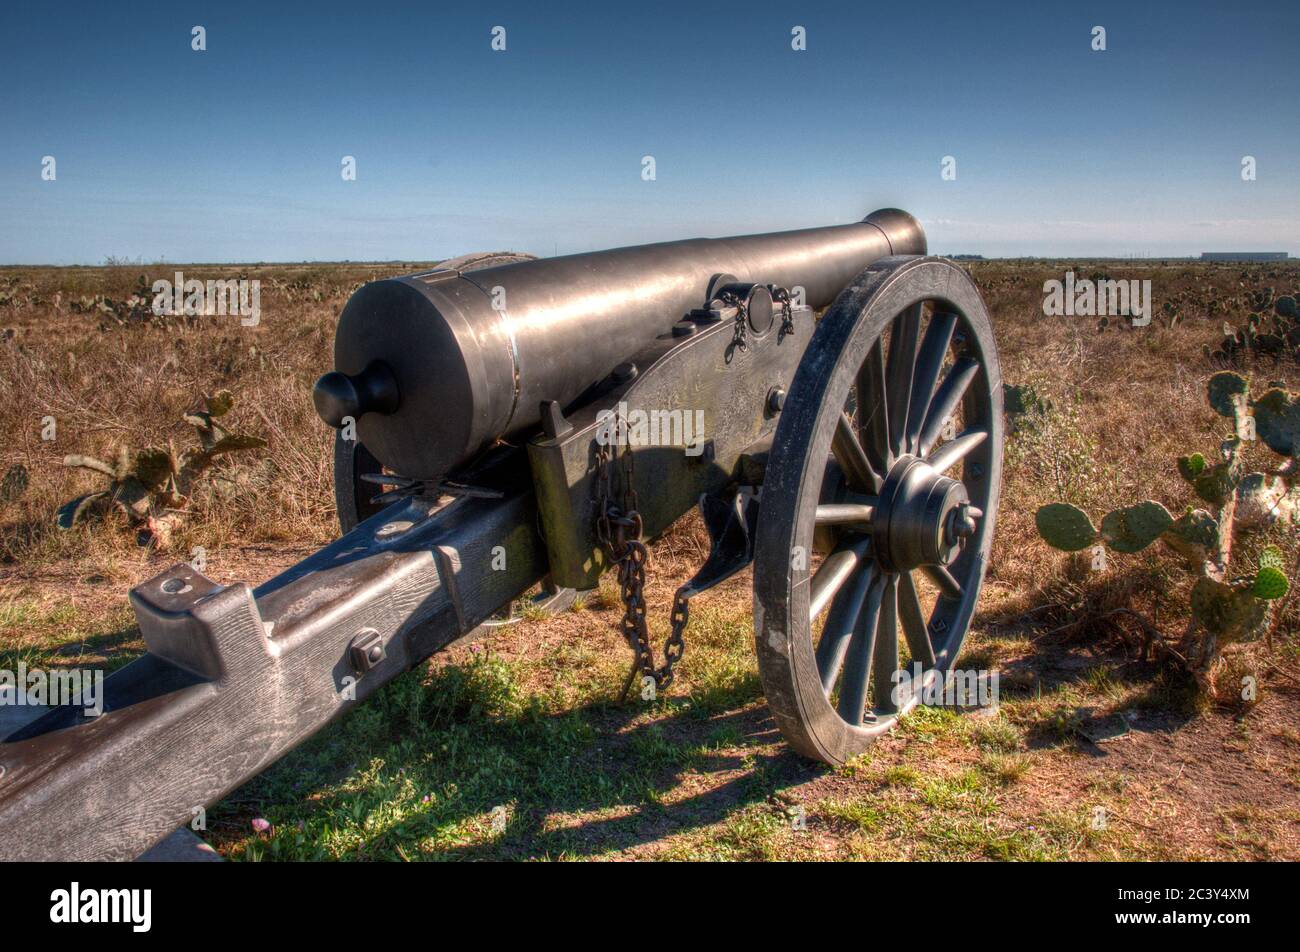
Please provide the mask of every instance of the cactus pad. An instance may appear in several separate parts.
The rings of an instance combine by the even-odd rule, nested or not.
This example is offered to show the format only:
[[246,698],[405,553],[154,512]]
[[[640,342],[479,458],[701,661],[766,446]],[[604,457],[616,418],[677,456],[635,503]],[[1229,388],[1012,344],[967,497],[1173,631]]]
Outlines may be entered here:
[[1101,525],[1101,536],[1113,550],[1123,553],[1135,553],[1145,548],[1158,538],[1174,521],[1170,513],[1159,503],[1149,500],[1144,502],[1112,511],[1103,518]]
[[1218,547],[1220,538],[1218,520],[1204,509],[1195,509],[1187,512],[1173,523],[1162,535],[1163,541],[1187,560],[1192,566],[1198,566],[1209,560]]
[[1282,455],[1295,457],[1300,454],[1300,398],[1280,388],[1269,389],[1256,403],[1254,411],[1257,435],[1270,449]]
[[1068,552],[1079,551],[1094,543],[1098,537],[1098,532],[1085,512],[1074,506],[1063,503],[1052,503],[1042,507],[1037,511],[1035,519],[1037,529],[1044,540],[1053,547]]
[[1203,576],[1193,587],[1191,599],[1193,616],[1198,623],[1225,643],[1246,640],[1259,632],[1268,616],[1268,604],[1253,595],[1250,587],[1228,585]]
[[1203,472],[1206,466],[1206,459],[1201,453],[1197,452],[1178,459],[1177,464],[1180,475],[1189,483],[1193,483],[1198,476]]
[[1235,402],[1238,395],[1245,395],[1248,391],[1247,381],[1240,375],[1230,371],[1221,371],[1210,378],[1207,389],[1208,400],[1211,406],[1219,415],[1231,419],[1235,417]]
[[136,454],[134,469],[134,474],[144,487],[151,490],[163,484],[174,473],[175,465],[171,453],[166,450],[155,448],[148,448]]
[[1255,598],[1263,600],[1275,600],[1284,596],[1289,588],[1289,583],[1285,574],[1278,568],[1270,566],[1264,566],[1259,569],[1251,588],[1251,593]]
[[109,501],[109,493],[105,491],[100,491],[78,497],[66,503],[57,510],[56,517],[57,525],[63,529],[69,529],[82,519],[103,511]]
[[1237,479],[1228,463],[1224,462],[1207,468],[1192,480],[1192,485],[1199,498],[1215,506],[1221,506],[1236,489]]
[[1279,569],[1280,570],[1284,569],[1285,563],[1284,555],[1278,547],[1274,545],[1267,545],[1261,551],[1258,558],[1257,563],[1260,568],[1270,567]]
[[219,417],[224,415],[229,412],[232,407],[234,402],[232,393],[228,390],[221,390],[210,398],[206,398],[206,402],[208,407],[208,414],[212,417]]

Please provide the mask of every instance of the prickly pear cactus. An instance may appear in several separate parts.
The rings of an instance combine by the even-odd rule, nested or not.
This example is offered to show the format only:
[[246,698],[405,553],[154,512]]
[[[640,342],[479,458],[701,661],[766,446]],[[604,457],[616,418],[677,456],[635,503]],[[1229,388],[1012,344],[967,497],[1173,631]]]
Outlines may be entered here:
[[1266,356],[1275,360],[1288,356],[1300,362],[1300,307],[1296,304],[1300,292],[1275,297],[1272,288],[1254,293],[1249,303],[1256,312],[1250,314],[1244,327],[1239,330],[1231,325],[1224,325],[1224,337],[1218,349],[1204,348],[1205,356],[1218,366],[1239,364],[1246,360]]
[[1050,545],[1063,551],[1072,552],[1081,550],[1093,544],[1098,539],[1098,533],[1087,514],[1077,507],[1063,503],[1052,503],[1042,507],[1037,511],[1035,519],[1037,528],[1040,534]]
[[1109,547],[1116,551],[1129,554],[1141,551],[1161,536],[1174,522],[1173,518],[1163,505],[1149,500],[1136,505],[1115,510],[1104,516],[1101,525],[1101,537]]
[[1162,534],[1161,538],[1169,547],[1182,556],[1192,570],[1197,570],[1219,550],[1219,524],[1217,519],[1204,509],[1189,509]]
[[1212,409],[1221,416],[1233,419],[1239,406],[1239,401],[1248,394],[1248,382],[1240,375],[1230,371],[1222,371],[1212,376],[1207,386],[1208,401]]
[[207,409],[184,417],[196,430],[200,446],[185,449],[178,457],[174,447],[149,447],[132,454],[125,445],[119,446],[113,462],[78,454],[64,457],[64,466],[85,469],[108,477],[108,488],[72,499],[57,510],[56,521],[61,528],[68,529],[83,520],[101,518],[114,511],[121,512],[133,526],[141,527],[143,540],[164,546],[179,517],[179,510],[191,494],[196,480],[222,454],[265,447],[265,441],[257,437],[228,432],[214,421],[229,412],[233,405],[233,397],[227,389],[205,400]]
[[[1177,459],[1178,473],[1213,510],[1188,508],[1177,520],[1160,503],[1150,500],[1106,513],[1098,530],[1084,511],[1065,503],[1052,503],[1037,510],[1036,523],[1040,535],[1053,547],[1073,553],[1101,541],[1116,553],[1135,554],[1160,539],[1198,576],[1191,593],[1191,619],[1176,654],[1207,690],[1211,690],[1209,676],[1225,645],[1254,637],[1268,625],[1269,603],[1284,596],[1289,588],[1284,557],[1274,545],[1263,548],[1256,571],[1247,577],[1228,577],[1234,536],[1284,520],[1300,525],[1300,478],[1295,459],[1300,446],[1300,397],[1274,386],[1252,403],[1247,379],[1227,370],[1210,377],[1205,396],[1215,412],[1232,420],[1235,432],[1221,443],[1221,461],[1212,464],[1198,452]],[[1253,433],[1268,447],[1288,459],[1277,472],[1243,474],[1242,448]]]
[[1294,458],[1300,455],[1300,396],[1288,393],[1280,388],[1274,388],[1267,391],[1254,405],[1257,435],[1268,447],[1278,454]]

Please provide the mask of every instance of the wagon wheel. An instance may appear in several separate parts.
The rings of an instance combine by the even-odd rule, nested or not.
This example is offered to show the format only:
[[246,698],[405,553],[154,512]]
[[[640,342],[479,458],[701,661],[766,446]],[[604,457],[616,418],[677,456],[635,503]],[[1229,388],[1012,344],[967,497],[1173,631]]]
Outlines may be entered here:
[[383,487],[362,479],[362,475],[375,475],[383,472],[382,464],[358,441],[345,439],[339,430],[335,435],[334,452],[334,488],[337,511],[341,529],[346,534],[360,523],[385,508],[370,501],[382,491]]
[[[346,533],[366,519],[382,510],[383,506],[372,503],[372,499],[383,491],[384,487],[360,478],[366,475],[378,475],[384,471],[380,463],[359,441],[343,439],[340,430],[335,436],[334,457],[334,487],[338,517],[342,531]],[[452,270],[468,273],[486,268],[535,260],[533,255],[511,252],[478,252],[459,256],[439,263],[438,270]]]
[[788,741],[804,755],[834,764],[860,753],[917,704],[921,693],[951,668],[969,627],[991,547],[1000,482],[1002,446],[1002,385],[989,318],[975,285],[958,266],[939,258],[893,257],[874,262],[837,298],[820,322],[792,381],[774,438],[762,491],[754,570],[756,643],[761,677],[770,708]]

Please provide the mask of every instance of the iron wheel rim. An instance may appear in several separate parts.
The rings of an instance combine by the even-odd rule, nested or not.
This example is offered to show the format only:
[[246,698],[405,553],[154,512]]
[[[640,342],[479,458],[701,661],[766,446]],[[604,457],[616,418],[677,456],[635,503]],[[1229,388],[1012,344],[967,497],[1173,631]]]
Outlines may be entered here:
[[[755,560],[755,627],[760,673],[773,715],[794,748],[816,759],[838,764],[862,751],[917,705],[919,690],[950,670],[964,642],[982,586],[995,527],[1001,471],[1002,427],[1001,381],[989,318],[977,289],[963,270],[942,258],[896,257],[877,261],[840,295],[824,315],[794,378],[775,435],[762,494]],[[904,579],[923,571],[919,566],[890,571],[894,536],[877,532],[877,522],[894,518],[879,496],[907,458],[943,461],[959,451],[943,449],[978,431],[985,434],[942,470],[963,488],[978,516],[973,534],[963,540],[947,569],[961,596],[937,595],[925,627],[934,660],[922,657],[923,677],[898,693],[897,704],[881,703],[879,650],[888,655],[892,630],[895,671],[900,663],[896,646],[905,639],[911,655],[923,647],[913,643],[918,625]],[[842,437],[841,416],[860,384],[860,373],[880,380],[887,403],[909,410],[885,415],[886,459],[869,451],[878,442],[881,420],[872,414],[851,428],[879,483],[864,493],[862,474],[848,475],[849,491],[827,497],[827,463]],[[854,563],[819,613],[811,611],[825,587],[814,596],[815,579],[832,557],[812,566],[819,504],[826,505],[877,505],[871,530],[840,531],[833,553],[852,549]],[[890,401],[896,331],[910,312],[916,315],[906,401]],[[965,433],[921,445],[930,428],[930,411],[941,409],[957,386]],[[929,332],[939,315],[952,315],[951,337],[935,370]],[[840,709],[851,710],[861,690],[864,716],[856,725]],[[932,374],[934,382],[924,402],[913,405],[912,390],[923,391]],[[827,664],[839,650],[840,667],[825,685]],[[822,643],[833,620],[838,634],[829,648]],[[814,640],[817,617],[826,617],[821,639]],[[841,629],[851,614],[854,631],[846,636]],[[850,677],[863,681],[844,695]],[[918,425],[911,420],[924,404]]]

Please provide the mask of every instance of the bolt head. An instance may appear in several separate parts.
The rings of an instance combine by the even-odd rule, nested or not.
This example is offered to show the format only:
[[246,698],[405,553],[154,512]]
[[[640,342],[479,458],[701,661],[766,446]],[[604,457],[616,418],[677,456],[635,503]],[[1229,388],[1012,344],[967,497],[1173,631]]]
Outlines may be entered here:
[[359,633],[353,640],[350,651],[353,666],[358,674],[363,674],[385,660],[386,654],[384,644],[377,631],[369,628]]
[[955,544],[974,535],[978,527],[973,507],[969,504],[963,503],[953,510],[949,520],[948,529],[949,544]]

